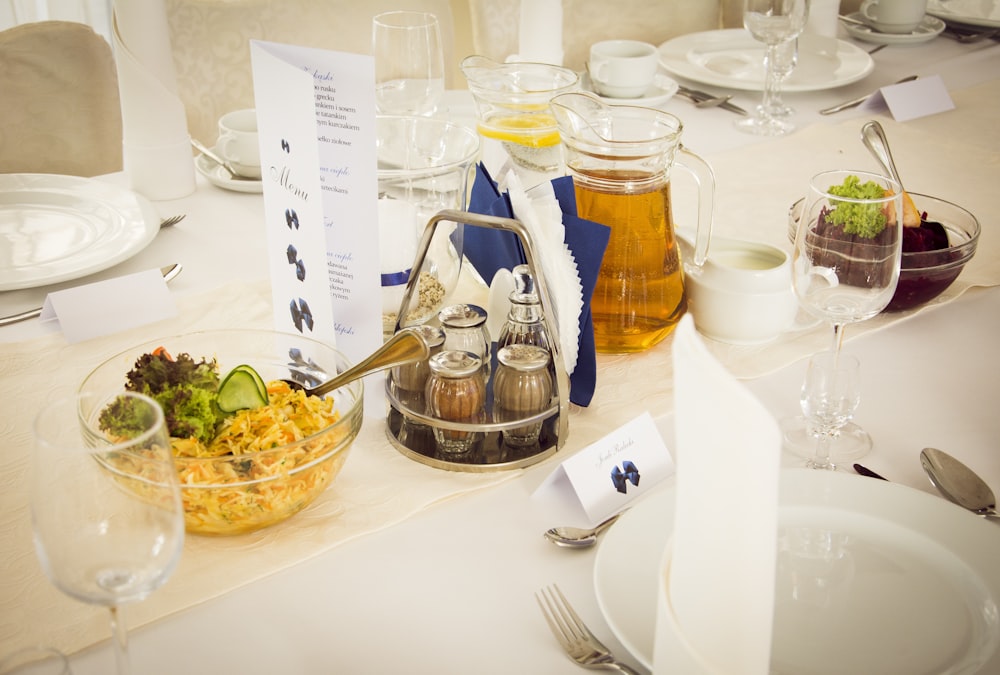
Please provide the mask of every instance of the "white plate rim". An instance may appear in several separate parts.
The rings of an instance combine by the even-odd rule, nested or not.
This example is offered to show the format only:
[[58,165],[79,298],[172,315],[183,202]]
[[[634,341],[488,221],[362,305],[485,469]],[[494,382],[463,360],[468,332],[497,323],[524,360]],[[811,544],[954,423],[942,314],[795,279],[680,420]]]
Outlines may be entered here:
[[671,99],[679,89],[679,85],[664,69],[659,68],[654,78],[654,88],[659,91],[654,94],[649,94],[636,98],[616,98],[608,97],[598,94],[592,87],[588,72],[580,73],[580,86],[583,90],[596,96],[604,102],[613,105],[626,105],[650,107],[660,105]]
[[[262,180],[235,180],[219,165],[200,153],[195,158],[195,166],[199,173],[215,186],[235,192],[255,194],[264,192]],[[218,154],[218,147],[211,149]]]
[[[133,191],[99,179],[57,174],[0,174],[0,195],[9,194],[13,196],[9,201],[0,197],[0,224],[5,220],[4,212],[23,209],[44,210],[44,206],[27,199],[34,194],[46,194],[48,203],[60,203],[64,208],[55,212],[62,215],[75,206],[95,206],[109,212],[108,218],[90,218],[89,222],[101,223],[112,231],[112,236],[101,240],[98,249],[91,245],[62,257],[59,261],[28,266],[0,268],[0,291],[42,287],[83,277],[112,267],[132,257],[152,242],[159,230],[159,216],[150,201]],[[0,246],[6,247],[9,243],[6,237],[0,236]]]
[[935,16],[943,20],[948,20],[972,26],[992,28],[1000,28],[1000,20],[996,20],[985,17],[962,14],[948,9],[946,5],[947,0],[928,0],[926,12]]
[[[945,30],[946,24],[939,18],[927,13],[916,30],[905,34],[894,34],[877,32],[867,26],[861,26],[851,23],[845,22],[844,26],[848,33],[858,39],[877,44],[916,44],[930,41]],[[847,16],[861,21],[861,15],[858,11]]]
[[[961,561],[973,569],[992,592],[994,601],[1000,601],[1000,570],[994,561],[1000,560],[1000,534],[994,525],[941,498],[898,484],[837,472],[825,472],[808,469],[783,469],[781,477],[782,493],[793,491],[800,499],[815,500],[815,505],[878,516],[862,509],[883,508],[902,521],[899,526],[925,534],[946,548],[950,545]],[[613,633],[627,650],[646,668],[652,668],[653,621],[644,621],[655,616],[655,593],[657,568],[672,530],[674,483],[672,478],[664,488],[651,493],[628,511],[605,533],[594,562],[593,581],[599,607]],[[1000,649],[996,649],[980,672],[994,672],[1000,665]],[[625,606],[617,602],[622,598],[648,598],[648,604]],[[635,537],[635,529],[658,532],[644,539]],[[635,630],[626,620],[641,618],[643,629]],[[659,529],[649,527],[648,519],[659,518]],[[620,574],[624,565],[629,568],[629,575]],[[792,506],[799,507],[804,504],[797,500]]]
[[[763,49],[762,45],[756,42],[745,29],[730,28],[686,34],[667,41],[659,46],[660,65],[672,75],[704,84],[749,91],[762,91],[764,83],[735,77],[729,77],[711,72],[689,61],[688,55],[695,49],[706,46],[727,45],[738,46],[742,44],[753,45],[755,49]],[[850,84],[866,77],[874,68],[874,61],[866,51],[847,41],[837,39],[838,55],[857,59],[856,69],[841,77],[807,82],[797,82],[795,71],[782,86],[784,92],[803,92],[833,89]]]

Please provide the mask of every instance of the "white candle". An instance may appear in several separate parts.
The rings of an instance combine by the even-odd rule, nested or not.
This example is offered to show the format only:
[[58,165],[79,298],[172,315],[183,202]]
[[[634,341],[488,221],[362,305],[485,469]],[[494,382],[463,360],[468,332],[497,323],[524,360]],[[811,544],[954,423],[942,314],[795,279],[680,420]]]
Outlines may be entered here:
[[563,16],[561,0],[521,0],[520,8],[518,60],[562,65],[563,56],[562,39],[562,22]]

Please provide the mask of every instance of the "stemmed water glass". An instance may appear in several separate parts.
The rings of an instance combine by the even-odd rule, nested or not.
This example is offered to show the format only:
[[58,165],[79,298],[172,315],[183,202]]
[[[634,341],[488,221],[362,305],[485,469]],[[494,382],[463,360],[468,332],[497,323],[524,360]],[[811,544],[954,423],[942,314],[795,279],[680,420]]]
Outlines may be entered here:
[[[48,578],[62,592],[84,602],[109,607],[118,674],[128,673],[127,629],[119,608],[122,604],[142,600],[167,581],[179,560],[184,538],[184,523],[178,481],[163,411],[155,401],[138,393],[123,393],[110,399],[87,393],[49,403],[38,415],[34,425],[35,450],[31,483],[31,512],[36,553]],[[113,433],[102,431],[101,412],[112,409],[114,418],[127,422],[127,427],[117,424]]]
[[434,14],[414,11],[393,11],[376,15],[373,20],[372,44],[375,64],[376,92],[376,111],[382,115],[433,115],[444,93],[444,61],[442,39],[438,20]]
[[[845,325],[870,319],[884,309],[894,294],[899,275],[902,241],[902,192],[898,183],[890,178],[868,172],[839,170],[820,173],[812,178],[798,218],[792,261],[794,291],[801,306],[811,314],[830,323],[833,327],[831,351],[835,360],[840,355]],[[863,456],[871,447],[871,437],[854,422],[847,422],[829,442],[833,463]],[[786,448],[798,454],[811,457],[816,438],[816,431],[805,417],[795,417],[782,422]],[[869,196],[857,197],[843,196],[845,183],[853,183]]]
[[775,73],[780,86],[775,89],[771,103],[772,107],[770,111],[771,116],[777,118],[788,118],[796,111],[784,102],[781,91],[784,82],[794,70],[798,61],[798,38],[780,44],[775,51],[774,60]]
[[759,135],[774,136],[786,134],[795,127],[787,120],[774,117],[772,113],[776,98],[780,100],[781,80],[775,67],[778,49],[785,43],[795,40],[803,30],[807,20],[807,0],[744,0],[744,26],[756,40],[765,44],[766,50],[764,59],[765,73],[763,99],[753,115],[740,120],[736,124],[740,130]]
[[849,422],[860,402],[860,363],[856,357],[829,351],[814,354],[810,360],[800,396],[801,408],[816,437],[816,453],[806,464],[811,468],[832,470],[837,468],[830,455],[831,444],[837,439],[843,426]]

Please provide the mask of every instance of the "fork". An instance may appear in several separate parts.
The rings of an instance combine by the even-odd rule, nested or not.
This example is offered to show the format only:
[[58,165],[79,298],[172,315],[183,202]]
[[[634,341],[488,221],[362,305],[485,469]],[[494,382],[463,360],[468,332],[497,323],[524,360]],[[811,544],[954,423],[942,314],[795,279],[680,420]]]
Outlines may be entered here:
[[569,603],[557,585],[554,584],[535,593],[536,600],[552,632],[570,658],[583,668],[612,670],[629,675],[639,675],[637,671],[616,659],[605,645],[593,635]]
[[159,226],[162,229],[174,225],[183,220],[186,216],[186,214],[180,214],[162,219]]

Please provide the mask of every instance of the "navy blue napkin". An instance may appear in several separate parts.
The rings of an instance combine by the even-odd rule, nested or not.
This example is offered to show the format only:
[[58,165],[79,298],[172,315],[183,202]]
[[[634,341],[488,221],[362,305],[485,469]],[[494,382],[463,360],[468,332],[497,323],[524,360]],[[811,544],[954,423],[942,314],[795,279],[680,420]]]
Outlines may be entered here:
[[[576,366],[570,378],[570,402],[585,407],[591,402],[596,384],[596,355],[590,302],[611,229],[601,224],[582,219],[577,216],[574,186],[570,175],[552,180],[553,190],[563,213],[562,221],[565,229],[565,242],[575,258],[581,280],[583,297],[583,309],[579,318],[579,353]],[[464,228],[463,253],[488,283],[500,268],[510,269],[526,262],[518,237],[510,232],[466,224]],[[485,167],[480,163],[477,168],[468,208],[470,212],[501,217],[514,218],[507,193],[501,194]]]

